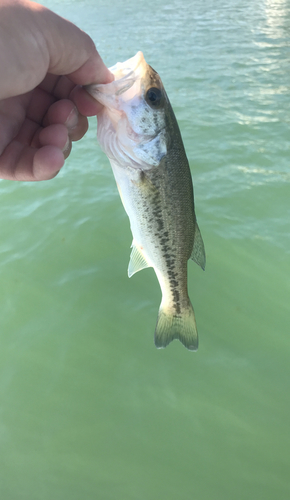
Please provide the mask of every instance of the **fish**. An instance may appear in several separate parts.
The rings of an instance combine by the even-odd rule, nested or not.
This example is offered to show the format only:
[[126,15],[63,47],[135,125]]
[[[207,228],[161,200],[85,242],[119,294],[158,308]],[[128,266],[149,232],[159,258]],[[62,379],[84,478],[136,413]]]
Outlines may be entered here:
[[187,271],[188,260],[192,258],[204,271],[206,261],[204,243],[196,220],[192,178],[179,127],[171,105],[159,75],[145,60],[143,53],[139,51],[135,56],[124,62],[119,62],[109,69],[114,76],[114,81],[106,84],[92,84],[85,87],[89,94],[104,106],[98,116],[97,137],[101,147],[109,159],[124,208],[129,218],[133,240],[128,272],[129,277],[148,266],[153,268],[159,282],[162,294],[162,298],[158,314],[154,337],[155,347],[164,349],[172,340],[177,339],[190,351],[196,351],[198,347],[198,336],[194,311],[188,294]]

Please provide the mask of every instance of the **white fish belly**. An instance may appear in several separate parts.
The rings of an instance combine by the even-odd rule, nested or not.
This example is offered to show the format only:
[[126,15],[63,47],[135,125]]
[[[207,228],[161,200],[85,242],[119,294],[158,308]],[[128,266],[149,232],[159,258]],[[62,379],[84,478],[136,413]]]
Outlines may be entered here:
[[123,205],[130,221],[130,226],[134,243],[138,246],[140,251],[142,252],[150,267],[158,267],[157,262],[155,262],[157,256],[152,255],[152,250],[149,236],[144,229],[144,224],[142,224],[142,218],[145,216],[138,209],[138,184],[140,181],[140,169],[129,167],[122,167],[118,164],[112,161],[111,164],[119,192]]

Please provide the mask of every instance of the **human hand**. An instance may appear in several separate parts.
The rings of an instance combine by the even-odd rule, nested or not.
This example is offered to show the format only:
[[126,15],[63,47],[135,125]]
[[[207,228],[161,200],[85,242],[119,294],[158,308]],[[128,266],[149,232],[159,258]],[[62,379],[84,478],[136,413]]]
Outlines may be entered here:
[[88,125],[86,116],[96,115],[102,107],[80,86],[92,83],[107,83],[113,79],[98,53],[90,37],[74,25],[39,4],[26,0],[0,0],[0,178],[14,180],[31,181],[51,179],[57,174],[71,150],[71,142],[80,139],[87,132]]

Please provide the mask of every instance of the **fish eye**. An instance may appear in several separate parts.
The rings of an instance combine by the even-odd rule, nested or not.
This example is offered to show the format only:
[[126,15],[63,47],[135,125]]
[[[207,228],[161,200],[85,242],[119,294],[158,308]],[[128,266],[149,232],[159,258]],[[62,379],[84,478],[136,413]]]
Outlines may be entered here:
[[145,98],[148,104],[153,108],[157,108],[160,106],[162,98],[162,93],[160,89],[155,87],[150,87],[152,88],[149,88],[146,94]]

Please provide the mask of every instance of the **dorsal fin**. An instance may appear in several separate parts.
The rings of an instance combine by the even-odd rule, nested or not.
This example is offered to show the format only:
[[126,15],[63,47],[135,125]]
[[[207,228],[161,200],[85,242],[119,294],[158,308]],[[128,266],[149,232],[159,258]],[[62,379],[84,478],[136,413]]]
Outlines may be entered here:
[[192,253],[190,257],[193,261],[197,263],[204,271],[206,262],[205,250],[203,240],[197,223],[196,222],[195,227],[194,241]]
[[130,277],[137,272],[145,268],[150,267],[152,267],[148,263],[141,250],[138,248],[133,240],[132,244],[132,248],[128,270],[128,276]]

